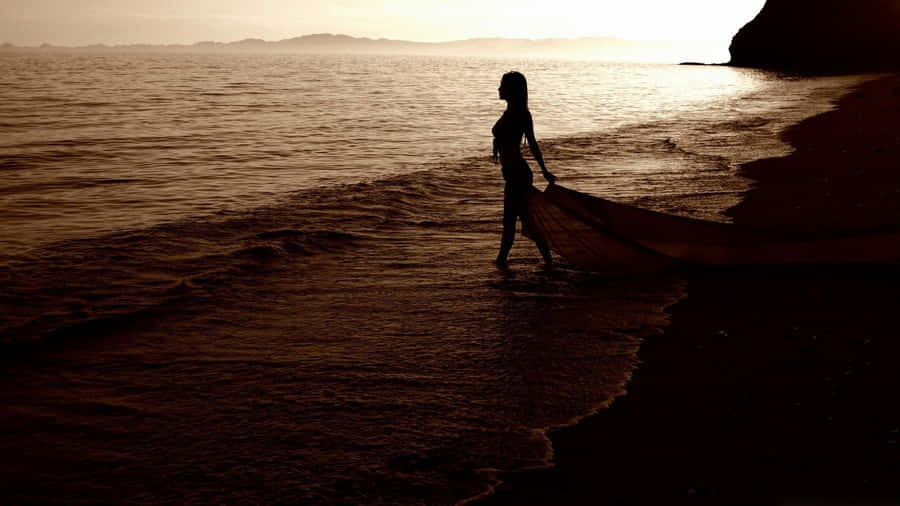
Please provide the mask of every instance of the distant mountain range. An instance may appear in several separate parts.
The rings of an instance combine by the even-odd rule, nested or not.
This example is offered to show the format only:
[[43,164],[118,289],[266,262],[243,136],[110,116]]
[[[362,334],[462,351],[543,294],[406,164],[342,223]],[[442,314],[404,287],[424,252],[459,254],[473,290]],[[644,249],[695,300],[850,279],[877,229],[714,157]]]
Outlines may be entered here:
[[564,56],[577,58],[602,59],[608,58],[637,61],[680,61],[700,55],[699,51],[710,52],[707,44],[666,41],[635,41],[609,37],[596,37],[569,39],[526,39],[480,38],[448,42],[434,43],[384,39],[359,38],[346,35],[324,34],[314,34],[275,41],[267,41],[260,39],[247,39],[227,43],[206,41],[188,45],[150,45],[146,44],[114,45],[99,44],[77,47],[56,46],[45,44],[35,47],[20,47],[7,43],[0,46],[0,52],[46,51],[85,52],[171,52],[194,53],[321,53],[441,55],[518,57]]

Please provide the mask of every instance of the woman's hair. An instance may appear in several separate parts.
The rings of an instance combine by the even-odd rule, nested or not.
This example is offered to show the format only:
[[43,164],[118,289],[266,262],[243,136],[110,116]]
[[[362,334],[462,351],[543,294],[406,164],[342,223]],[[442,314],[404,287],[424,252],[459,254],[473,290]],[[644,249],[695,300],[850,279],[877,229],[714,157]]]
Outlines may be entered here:
[[522,107],[526,110],[528,109],[528,101],[527,82],[524,75],[514,70],[503,75],[500,84],[506,88],[508,97],[510,102]]

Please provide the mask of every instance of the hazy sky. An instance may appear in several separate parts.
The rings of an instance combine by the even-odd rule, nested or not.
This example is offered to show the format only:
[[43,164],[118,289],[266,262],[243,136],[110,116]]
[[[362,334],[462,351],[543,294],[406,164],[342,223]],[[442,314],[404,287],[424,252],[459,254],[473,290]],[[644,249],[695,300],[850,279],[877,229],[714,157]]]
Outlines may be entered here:
[[83,45],[93,43],[191,43],[203,40],[230,41],[253,37],[274,40],[312,33],[330,32],[360,36],[425,41],[441,41],[493,36],[536,38],[554,37],[617,36],[633,39],[673,39],[726,41],[760,10],[765,0],[460,0],[454,2],[423,0],[0,0],[0,40],[20,45],[33,45],[45,42],[61,45]]

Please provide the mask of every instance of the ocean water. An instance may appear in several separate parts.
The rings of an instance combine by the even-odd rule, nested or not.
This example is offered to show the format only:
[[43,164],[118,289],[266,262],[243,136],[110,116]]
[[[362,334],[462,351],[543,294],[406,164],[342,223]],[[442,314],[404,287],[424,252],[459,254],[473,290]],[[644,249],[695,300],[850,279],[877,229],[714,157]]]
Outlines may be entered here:
[[550,465],[553,455],[546,432],[604,408],[625,392],[642,340],[659,334],[668,322],[665,308],[684,295],[681,279],[602,278],[561,263],[553,274],[535,268],[540,256],[526,238],[516,241],[509,273],[492,267],[500,233],[502,178],[490,159],[490,128],[504,108],[495,93],[502,73],[516,68],[527,75],[536,132],[549,167],[567,187],[659,210],[720,221],[749,184],[737,175],[739,163],[788,152],[777,132],[820,111],[865,76],[801,78],[743,69],[549,60],[382,56],[190,55],[84,55],[2,56],[0,68],[0,340],[3,358],[0,421],[0,490],[13,500],[45,502],[184,502],[452,504],[490,491],[498,472]]

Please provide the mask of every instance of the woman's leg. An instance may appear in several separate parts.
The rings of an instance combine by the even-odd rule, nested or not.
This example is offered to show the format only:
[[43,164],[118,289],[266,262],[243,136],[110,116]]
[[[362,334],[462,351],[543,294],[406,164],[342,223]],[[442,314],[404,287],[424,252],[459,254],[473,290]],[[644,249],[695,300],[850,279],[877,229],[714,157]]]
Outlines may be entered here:
[[519,212],[519,200],[513,188],[507,183],[504,189],[503,230],[500,248],[496,261],[499,264],[506,265],[507,257],[513,244],[515,237],[516,222]]
[[534,228],[532,220],[533,220],[533,216],[529,216],[523,213],[527,213],[525,198],[523,196],[522,205],[520,209],[520,216],[522,220],[523,232],[528,236],[532,238],[536,245],[545,263],[546,267],[551,268],[554,266],[550,249],[542,233]]
[[529,192],[536,191],[530,183],[522,189],[521,195],[517,202],[517,214],[522,220],[523,233],[532,238],[536,245],[544,261],[547,268],[553,268],[553,262],[550,249],[542,234],[534,229],[532,223],[532,217],[527,215],[527,196]]
[[535,242],[544,260],[546,267],[551,268],[553,267],[553,262],[551,253],[549,248],[545,241],[541,238],[536,238]]

